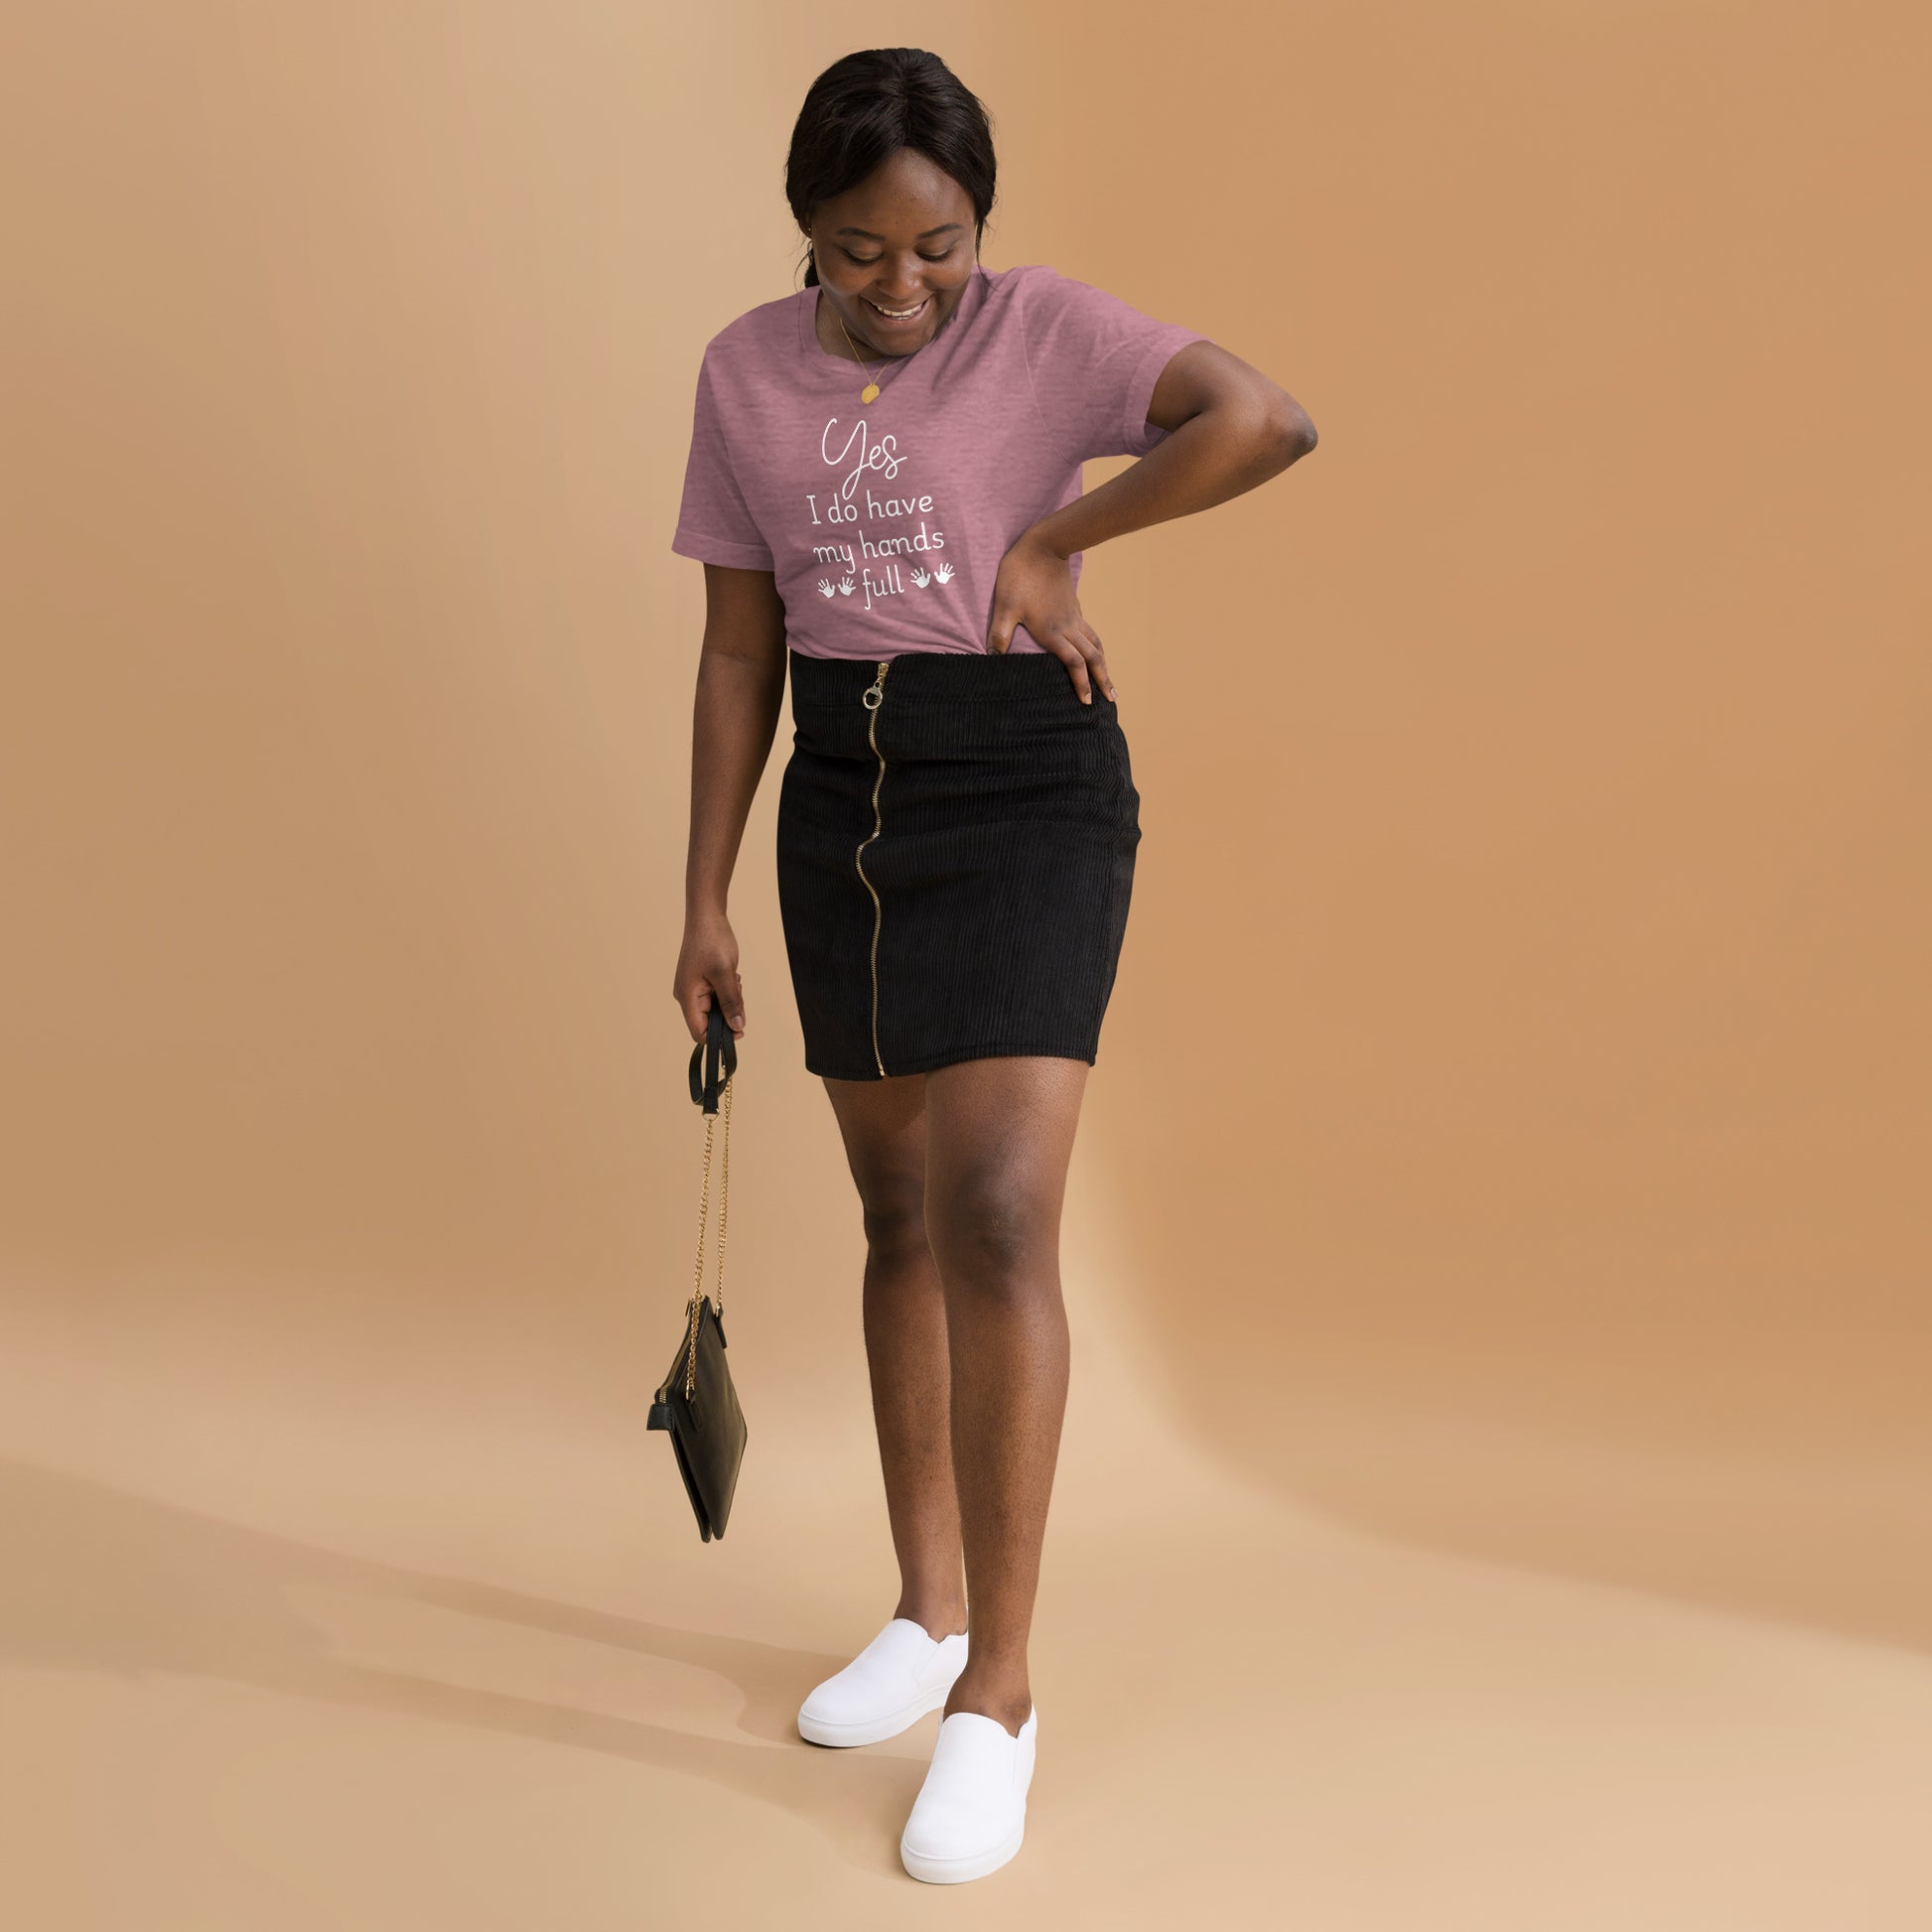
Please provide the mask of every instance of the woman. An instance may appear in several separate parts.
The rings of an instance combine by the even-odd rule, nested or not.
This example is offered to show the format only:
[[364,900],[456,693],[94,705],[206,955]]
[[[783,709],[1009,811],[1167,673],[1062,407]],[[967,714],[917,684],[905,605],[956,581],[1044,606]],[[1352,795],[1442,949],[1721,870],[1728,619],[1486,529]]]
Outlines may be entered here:
[[[1292,396],[1205,337],[1038,265],[987,271],[977,253],[994,198],[995,160],[984,108],[934,55],[893,48],[849,55],[813,82],[792,135],[785,191],[809,248],[804,287],[737,318],[705,348],[674,551],[704,561],[708,610],[697,683],[686,923],[673,991],[696,1040],[715,1002],[740,1034],[747,1010],[726,892],[790,674],[795,746],[781,778],[776,846],[780,913],[808,1068],[825,1081],[864,1215],[864,1338],[901,1594],[886,1626],[799,1710],[805,1738],[845,1746],[883,1740],[944,1704],[933,1755],[900,1841],[907,1872],[940,1883],[982,1876],[1019,1851],[1036,1732],[1027,1648],[1069,1369],[1056,1249],[1066,1168],[1125,930],[1140,823],[1114,678],[1075,594],[1084,549],[1227,499],[1265,482],[1314,446],[1314,429]],[[1145,460],[1083,496],[1081,461],[1116,453]]]

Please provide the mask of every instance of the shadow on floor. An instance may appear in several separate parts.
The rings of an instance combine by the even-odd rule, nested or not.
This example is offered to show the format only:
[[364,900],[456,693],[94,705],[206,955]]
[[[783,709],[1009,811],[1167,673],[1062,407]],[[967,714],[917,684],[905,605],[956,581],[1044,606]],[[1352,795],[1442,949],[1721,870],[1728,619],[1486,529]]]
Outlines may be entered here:
[[[0,1596],[0,1661],[136,1678],[152,1671],[231,1683],[334,1705],[398,1713],[603,1753],[706,1781],[792,1814],[819,1832],[842,1860],[863,1870],[898,1873],[897,1836],[925,1770],[920,1758],[887,1749],[828,1752],[797,1737],[794,1712],[807,1690],[847,1660],[659,1624],[332,1552],[117,1489],[90,1479],[10,1460],[0,1463],[0,1538],[10,1553]],[[295,1606],[302,1594],[319,1589],[434,1607],[643,1655],[715,1674],[744,1699],[734,1737],[705,1734],[363,1665],[335,1653],[332,1635]]]

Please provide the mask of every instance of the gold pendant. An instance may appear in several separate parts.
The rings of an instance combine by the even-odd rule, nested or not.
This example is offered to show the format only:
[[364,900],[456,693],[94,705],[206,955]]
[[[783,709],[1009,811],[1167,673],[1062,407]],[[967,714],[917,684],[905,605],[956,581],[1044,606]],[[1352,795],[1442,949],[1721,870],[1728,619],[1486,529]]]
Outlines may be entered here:
[[877,383],[869,383],[867,387],[862,391],[861,400],[868,403],[876,399],[881,393]]

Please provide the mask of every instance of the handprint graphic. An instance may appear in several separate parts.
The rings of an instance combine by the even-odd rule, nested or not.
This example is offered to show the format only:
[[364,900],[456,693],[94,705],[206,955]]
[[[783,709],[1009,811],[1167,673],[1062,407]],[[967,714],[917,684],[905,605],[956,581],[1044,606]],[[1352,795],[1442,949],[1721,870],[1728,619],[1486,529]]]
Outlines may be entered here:
[[828,599],[835,596],[835,588],[829,579],[821,578],[817,584],[816,588],[821,595]]
[[942,585],[949,583],[954,575],[953,567],[949,564],[939,564],[932,574],[937,582]]

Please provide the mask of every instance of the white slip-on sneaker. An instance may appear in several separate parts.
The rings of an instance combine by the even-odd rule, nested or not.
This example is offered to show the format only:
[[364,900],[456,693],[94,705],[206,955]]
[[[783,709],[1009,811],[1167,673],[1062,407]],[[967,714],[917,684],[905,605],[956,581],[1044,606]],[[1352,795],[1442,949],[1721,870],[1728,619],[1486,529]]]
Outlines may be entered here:
[[975,1879],[996,1870],[1018,1854],[1024,1838],[1026,1806],[1035,1758],[1036,1711],[1034,1707],[1017,1737],[999,1722],[980,1713],[956,1712],[943,1720],[928,1772],[904,1827],[900,1844],[901,1863],[910,1875],[925,1882],[946,1883]]
[[935,1640],[913,1619],[895,1616],[847,1666],[812,1690],[799,1709],[797,1727],[804,1739],[822,1744],[851,1746],[876,1742],[897,1735],[928,1712],[942,1707],[967,1661],[968,1637],[963,1631]]

